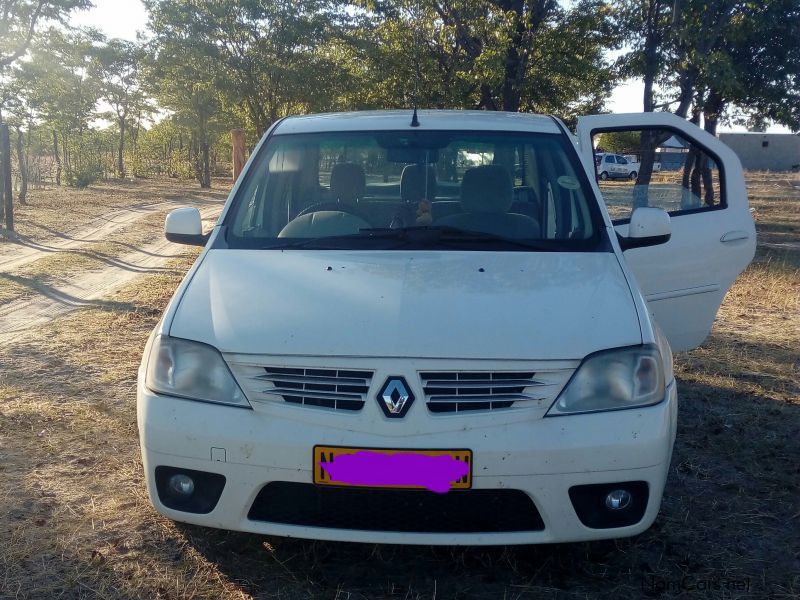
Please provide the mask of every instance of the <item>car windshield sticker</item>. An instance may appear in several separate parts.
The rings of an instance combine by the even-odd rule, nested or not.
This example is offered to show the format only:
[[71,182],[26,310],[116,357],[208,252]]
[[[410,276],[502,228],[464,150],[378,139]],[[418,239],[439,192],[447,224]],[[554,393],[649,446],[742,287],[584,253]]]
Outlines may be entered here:
[[574,190],[579,189],[580,186],[578,181],[575,177],[563,175],[563,176],[558,177],[557,181],[560,186],[567,189]]

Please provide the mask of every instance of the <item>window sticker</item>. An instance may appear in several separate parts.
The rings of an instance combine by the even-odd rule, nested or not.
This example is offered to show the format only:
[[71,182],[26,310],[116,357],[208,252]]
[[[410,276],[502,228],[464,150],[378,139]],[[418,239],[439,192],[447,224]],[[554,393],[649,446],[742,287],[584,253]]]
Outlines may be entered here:
[[557,182],[560,186],[566,189],[575,190],[579,189],[580,186],[578,181],[575,177],[563,175],[563,176],[558,177]]

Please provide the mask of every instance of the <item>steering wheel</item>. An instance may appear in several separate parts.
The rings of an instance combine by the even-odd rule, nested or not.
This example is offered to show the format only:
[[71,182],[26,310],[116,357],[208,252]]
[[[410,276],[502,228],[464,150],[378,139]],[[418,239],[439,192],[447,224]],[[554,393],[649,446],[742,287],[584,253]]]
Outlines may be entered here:
[[372,224],[366,215],[355,207],[351,205],[344,203],[332,201],[323,202],[312,205],[300,211],[295,217],[296,218],[315,212],[326,211],[333,211],[346,213],[359,218],[368,223],[371,228]]

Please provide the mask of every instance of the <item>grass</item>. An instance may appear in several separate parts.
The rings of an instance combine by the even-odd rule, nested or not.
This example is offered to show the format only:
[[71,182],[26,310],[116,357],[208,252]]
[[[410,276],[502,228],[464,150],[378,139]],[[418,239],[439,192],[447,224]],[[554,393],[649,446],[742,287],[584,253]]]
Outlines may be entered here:
[[[800,598],[800,392],[797,373],[800,368],[800,251],[787,247],[760,246],[757,258],[729,292],[710,338],[701,349],[675,356],[681,400],[678,437],[661,513],[653,527],[636,538],[600,543],[526,547],[463,548],[382,546],[290,540],[177,525],[155,514],[144,489],[135,422],[135,373],[146,338],[195,254],[190,250],[161,273],[146,275],[116,293],[108,305],[80,310],[56,321],[37,336],[0,348],[0,551],[0,598],[348,598],[626,598],[649,597]],[[796,217],[799,204],[789,183],[782,198],[763,177],[752,188],[760,241],[771,243],[773,232],[786,231],[785,242],[800,240]]]
[[15,236],[0,228],[0,250],[7,244],[13,244],[16,236],[36,243],[54,237],[62,237],[115,209],[127,209],[133,206],[147,205],[172,200],[178,200],[190,196],[195,199],[221,200],[225,198],[230,187],[230,180],[214,180],[212,190],[200,190],[192,181],[172,180],[106,180],[84,189],[64,187],[30,188],[27,205],[15,204]]

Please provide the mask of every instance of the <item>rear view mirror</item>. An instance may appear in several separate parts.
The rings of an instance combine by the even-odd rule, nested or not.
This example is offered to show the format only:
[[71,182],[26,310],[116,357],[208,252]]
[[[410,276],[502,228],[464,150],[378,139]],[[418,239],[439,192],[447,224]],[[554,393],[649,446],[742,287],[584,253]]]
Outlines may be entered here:
[[620,236],[620,244],[623,251],[634,248],[658,245],[669,241],[671,234],[671,220],[669,214],[661,208],[649,207],[639,207],[632,212],[628,230],[628,235],[624,237]]
[[429,149],[413,147],[391,147],[387,149],[387,162],[411,164],[435,164],[439,158],[439,153],[437,149]]
[[185,207],[175,209],[168,214],[165,221],[165,235],[166,239],[172,242],[180,244],[204,246],[209,238],[202,233],[202,221],[200,213],[198,209],[193,207]]

